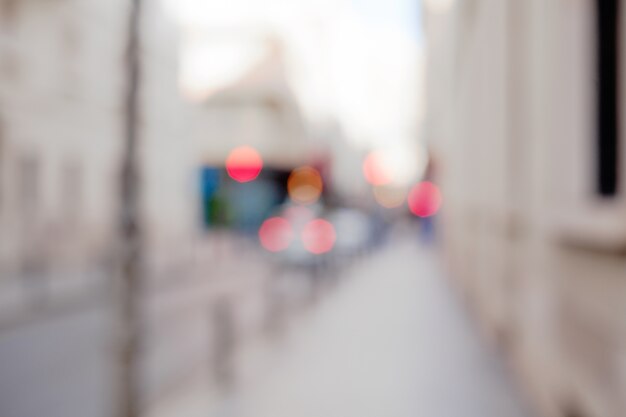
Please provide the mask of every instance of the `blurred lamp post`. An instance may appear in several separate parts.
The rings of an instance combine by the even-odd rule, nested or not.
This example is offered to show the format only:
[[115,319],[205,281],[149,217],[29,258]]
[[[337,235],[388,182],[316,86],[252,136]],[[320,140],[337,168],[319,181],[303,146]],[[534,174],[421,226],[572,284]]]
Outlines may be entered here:
[[140,78],[140,28],[141,0],[131,0],[129,8],[128,35],[124,65],[126,84],[124,108],[124,141],[122,153],[120,185],[120,216],[119,221],[120,245],[120,273],[116,296],[118,317],[117,330],[119,376],[117,382],[118,405],[117,417],[138,417],[140,413],[140,388],[138,370],[138,351],[140,324],[139,302],[142,273],[142,242],[140,206],[140,185],[138,157],[139,134],[138,123],[140,108],[139,96]]

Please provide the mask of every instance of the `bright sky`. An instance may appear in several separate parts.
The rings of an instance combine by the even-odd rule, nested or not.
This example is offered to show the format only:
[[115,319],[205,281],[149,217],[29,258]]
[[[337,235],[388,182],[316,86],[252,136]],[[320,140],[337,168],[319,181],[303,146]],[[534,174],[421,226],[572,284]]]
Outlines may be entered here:
[[419,1],[415,0],[391,0],[387,1],[375,0],[353,0],[352,2],[356,10],[364,15],[369,20],[375,24],[394,26],[402,28],[421,42],[423,34],[421,28],[421,9]]
[[[266,33],[276,34],[285,42],[288,76],[306,117],[314,123],[337,119],[353,144],[362,148],[387,148],[393,154],[406,156],[408,148],[415,146],[418,123],[421,116],[422,40],[419,0],[162,0],[188,33],[183,40],[181,84],[186,96],[199,98],[238,78],[264,54],[263,44],[253,40]],[[397,161],[409,168],[415,161]]]

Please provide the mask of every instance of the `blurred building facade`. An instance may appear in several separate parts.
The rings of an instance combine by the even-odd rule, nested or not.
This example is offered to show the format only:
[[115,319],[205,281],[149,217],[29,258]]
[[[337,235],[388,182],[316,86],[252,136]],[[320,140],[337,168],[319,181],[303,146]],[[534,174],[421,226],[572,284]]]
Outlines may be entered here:
[[218,166],[223,164],[230,151],[236,146],[251,146],[260,152],[265,164],[276,167],[291,168],[298,165],[307,163],[315,152],[304,120],[300,112],[296,98],[288,82],[284,60],[284,47],[278,39],[260,38],[255,41],[264,45],[264,55],[236,81],[216,91],[207,98],[197,112],[191,131],[193,135],[194,146],[204,158],[204,163]]
[[[103,179],[112,179],[107,169],[118,146],[112,138],[120,136],[120,123],[116,123],[121,107],[119,100],[123,77],[119,63],[124,40],[124,32],[121,27],[124,17],[121,3],[116,7],[83,7],[80,13],[68,4],[43,5],[36,2],[15,2],[3,1],[1,50],[3,67],[1,100],[2,104],[2,231],[2,269],[8,274],[17,272],[28,264],[41,263],[53,240],[66,244],[75,239],[70,233],[62,237],[53,231],[63,222],[67,233],[80,223],[80,228],[92,229],[78,239],[82,240],[77,246],[87,250],[88,244],[83,240],[101,241],[103,232],[112,228],[102,219],[113,201],[102,191],[112,189],[113,184],[99,183]],[[114,40],[104,40],[102,36],[83,36],[96,19],[116,21],[118,28]],[[51,15],[56,18],[45,24],[41,21]],[[100,63],[102,54],[109,58]]]
[[445,255],[453,277],[477,314],[487,334],[507,354],[528,393],[544,416],[616,417],[623,415],[626,405],[626,329],[624,325],[626,302],[626,207],[623,196],[625,149],[619,128],[626,119],[623,77],[626,52],[626,9],[618,1],[560,0],[505,1],[493,0],[441,1],[425,1],[428,65],[426,135],[438,158],[437,174],[445,195],[441,234]]
[[[2,267],[7,276],[15,276],[34,268],[38,271],[53,260],[57,266],[66,258],[57,252],[68,254],[67,265],[97,265],[96,258],[106,257],[114,245],[118,208],[120,157],[123,141],[123,104],[126,79],[124,57],[128,33],[128,5],[124,2],[50,3],[4,1],[1,53],[3,66],[1,101],[3,158]],[[189,183],[189,145],[180,137],[185,109],[177,91],[176,30],[174,24],[163,24],[165,19],[156,2],[148,2],[142,22],[143,50],[141,125],[145,217],[149,236],[162,240],[179,241],[189,235],[194,218],[188,195],[194,186]]]

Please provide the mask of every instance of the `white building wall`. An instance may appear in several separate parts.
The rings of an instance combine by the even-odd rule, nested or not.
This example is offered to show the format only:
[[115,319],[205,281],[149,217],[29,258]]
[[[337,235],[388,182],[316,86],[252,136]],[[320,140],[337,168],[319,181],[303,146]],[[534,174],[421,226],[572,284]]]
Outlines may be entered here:
[[[2,53],[10,70],[5,70],[0,97],[4,122],[6,203],[3,218],[8,232],[3,234],[6,251],[4,263],[19,263],[25,252],[34,252],[33,244],[50,247],[67,240],[54,231],[61,221],[67,203],[60,191],[64,186],[61,172],[67,164],[75,164],[82,173],[81,188],[81,224],[84,228],[83,242],[102,239],[102,234],[110,230],[113,178],[112,162],[121,137],[120,124],[120,95],[122,84],[120,65],[124,34],[120,24],[125,16],[124,2],[59,2],[45,3],[28,1],[17,3],[10,27],[3,31]],[[34,180],[37,190],[20,190],[20,162],[30,158],[37,167]],[[18,202],[23,192],[35,194],[36,206],[32,210],[33,219]],[[16,265],[8,265],[14,271]]]
[[507,354],[541,414],[548,416],[621,416],[625,407],[626,389],[624,374],[626,283],[626,259],[623,255],[626,212],[622,197],[606,203],[593,196],[593,177],[595,121],[595,2],[588,0],[551,0],[515,1],[470,0],[453,2],[448,12],[425,11],[428,40],[428,87],[427,134],[440,160],[440,181],[445,194],[441,235],[452,275],[476,311],[487,334]]
[[[0,86],[0,112],[3,122],[2,192],[3,198],[0,220],[2,227],[0,259],[4,276],[18,278],[31,257],[51,270],[68,267],[91,268],[111,255],[117,220],[120,153],[124,139],[125,64],[124,57],[128,31],[128,4],[124,1],[65,1],[50,2],[29,1],[17,2],[8,27],[0,31],[0,52],[3,62]],[[187,247],[196,224],[193,153],[186,124],[189,108],[180,98],[178,90],[178,64],[177,25],[165,15],[160,1],[146,1],[142,18],[142,67],[140,139],[140,158],[142,166],[144,222],[152,258],[166,252],[162,243],[181,248]],[[20,165],[24,159],[36,161],[36,205],[26,213],[20,205],[20,194],[30,192],[22,188]],[[68,224],[69,210],[75,210],[74,219]],[[73,181],[71,171],[77,172]]]

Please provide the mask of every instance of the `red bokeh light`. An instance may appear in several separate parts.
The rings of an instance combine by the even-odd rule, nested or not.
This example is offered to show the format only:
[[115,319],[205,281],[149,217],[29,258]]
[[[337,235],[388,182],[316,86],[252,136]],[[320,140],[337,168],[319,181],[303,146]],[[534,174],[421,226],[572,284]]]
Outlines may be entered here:
[[363,163],[363,173],[367,182],[373,185],[377,186],[389,184],[392,180],[392,176],[387,165],[386,164],[382,153],[378,151],[374,151],[369,153]]
[[263,162],[261,157],[257,151],[251,147],[246,146],[236,148],[231,152],[226,160],[226,170],[231,178],[239,182],[248,182],[257,178],[263,166]]
[[442,197],[439,189],[435,184],[425,181],[414,186],[410,192],[408,198],[408,205],[411,212],[415,215],[423,218],[435,215],[439,210],[442,203]]
[[331,251],[334,245],[336,238],[336,234],[334,226],[328,221],[321,219],[315,219],[306,224],[302,232],[301,239],[306,250],[314,254],[321,254]]
[[288,248],[294,237],[293,229],[289,221],[281,217],[273,217],[264,221],[258,232],[261,245],[267,250],[271,252],[279,252]]

